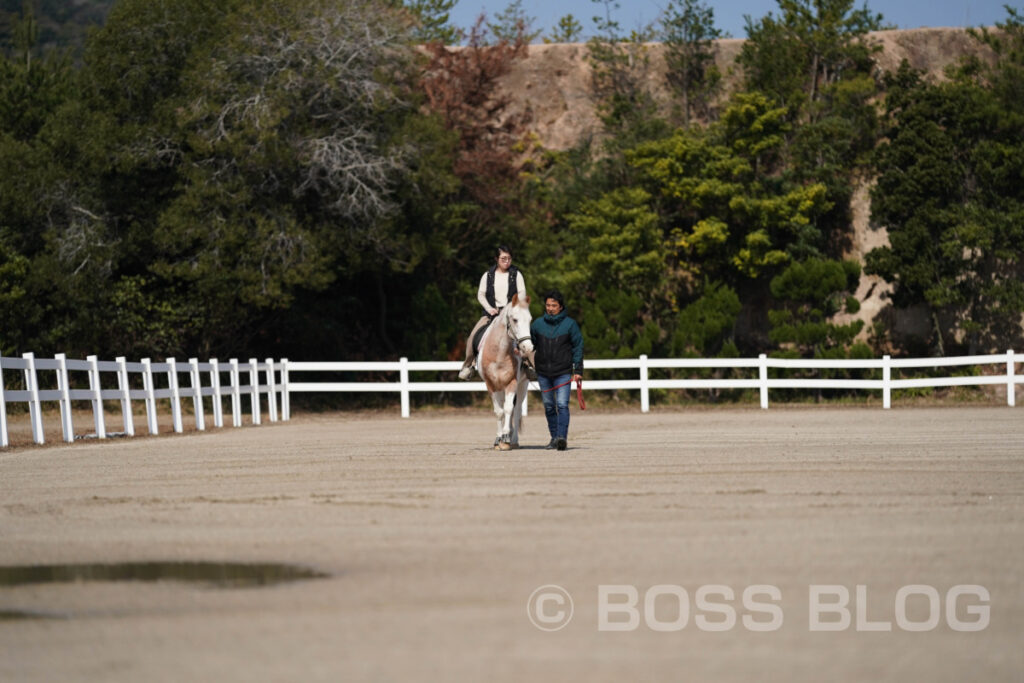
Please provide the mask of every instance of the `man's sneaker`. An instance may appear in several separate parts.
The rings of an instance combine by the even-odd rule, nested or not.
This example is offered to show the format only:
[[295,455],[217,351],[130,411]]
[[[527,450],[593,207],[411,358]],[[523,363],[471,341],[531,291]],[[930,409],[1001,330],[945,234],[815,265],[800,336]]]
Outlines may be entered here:
[[558,438],[556,441],[556,446],[557,450],[562,451],[567,450],[567,440],[564,438]]
[[552,438],[548,444],[545,447],[546,450],[551,450],[556,449],[558,444],[558,440],[554,438]]
[[465,362],[459,372],[458,377],[463,380],[468,380],[472,379],[475,372],[475,359],[470,359]]

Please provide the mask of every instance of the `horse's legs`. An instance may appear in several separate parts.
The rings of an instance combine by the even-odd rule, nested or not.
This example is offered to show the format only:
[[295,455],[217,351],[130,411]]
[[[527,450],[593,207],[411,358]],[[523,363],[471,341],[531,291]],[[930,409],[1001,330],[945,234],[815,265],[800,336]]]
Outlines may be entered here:
[[504,411],[504,405],[505,395],[504,391],[494,391],[491,394],[495,415],[497,419],[497,429],[494,447],[497,449],[502,439],[505,414]]
[[495,447],[501,450],[507,450],[517,444],[517,439],[512,432],[512,418],[516,401],[516,388],[512,383],[505,390],[493,392],[492,397],[495,415],[497,419],[497,435]]
[[505,444],[511,446],[515,444],[512,431],[513,425],[513,415],[515,408],[518,384],[514,379],[505,389],[504,393],[503,410],[503,423],[501,441]]
[[[528,388],[528,383],[525,377],[520,376],[518,380],[515,395],[515,402],[512,415],[511,432],[511,440],[512,444],[518,446],[522,415],[522,411]],[[521,376],[526,372],[520,371]]]

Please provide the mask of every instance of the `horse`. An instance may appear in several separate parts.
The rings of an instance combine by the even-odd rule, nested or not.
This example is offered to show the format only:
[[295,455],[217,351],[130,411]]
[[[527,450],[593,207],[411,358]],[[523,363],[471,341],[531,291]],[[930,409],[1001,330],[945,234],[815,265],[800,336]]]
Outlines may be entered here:
[[529,383],[522,363],[524,354],[532,364],[535,352],[530,332],[531,315],[529,309],[529,298],[520,299],[517,293],[493,320],[483,336],[477,356],[477,371],[484,381],[492,399],[497,422],[497,434],[494,444],[495,450],[509,450],[518,447],[518,439],[521,426],[522,409]]

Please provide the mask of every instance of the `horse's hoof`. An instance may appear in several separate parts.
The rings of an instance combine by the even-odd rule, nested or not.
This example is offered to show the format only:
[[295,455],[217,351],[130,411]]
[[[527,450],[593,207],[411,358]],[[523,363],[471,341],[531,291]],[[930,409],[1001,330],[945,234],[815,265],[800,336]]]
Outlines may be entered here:
[[501,442],[498,447],[498,450],[505,451],[510,450],[513,448],[512,444],[505,442]]

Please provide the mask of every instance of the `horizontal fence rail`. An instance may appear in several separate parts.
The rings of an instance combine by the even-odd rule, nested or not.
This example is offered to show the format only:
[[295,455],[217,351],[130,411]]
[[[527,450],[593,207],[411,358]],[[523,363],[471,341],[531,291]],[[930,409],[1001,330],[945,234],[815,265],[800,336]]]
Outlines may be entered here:
[[[103,439],[113,436],[135,436],[136,430],[132,402],[144,402],[147,433],[158,434],[158,401],[169,401],[173,432],[183,432],[182,400],[191,399],[196,429],[202,431],[207,427],[205,399],[209,399],[214,427],[224,427],[224,397],[230,397],[231,422],[236,427],[243,425],[243,411],[247,406],[252,424],[261,425],[261,400],[266,399],[268,419],[272,422],[278,421],[279,409],[283,419],[288,419],[288,391],[285,367],[287,360],[259,362],[255,357],[241,364],[236,358],[222,363],[215,358],[203,363],[194,357],[183,363],[169,357],[161,363],[143,359],[139,362],[128,362],[123,356],[111,361],[99,361],[95,355],[83,360],[67,359],[63,353],[50,358],[37,358],[30,352],[19,358],[0,357],[0,447],[9,447],[7,404],[27,402],[33,442],[44,444],[42,409],[45,402],[58,403],[63,440],[75,441],[72,401],[89,402],[92,408],[94,437]],[[103,401],[119,401],[123,432],[108,432]],[[21,377],[23,389],[6,389],[12,373]]]
[[[932,387],[1006,385],[1008,406],[1015,406],[1015,384],[1024,383],[1024,375],[1015,374],[1016,363],[1024,363],[1024,356],[1010,350],[1003,354],[943,358],[893,359],[888,355],[878,359],[793,359],[771,358],[763,354],[756,358],[692,358],[654,359],[643,355],[634,359],[586,360],[586,370],[637,370],[637,379],[590,380],[586,381],[586,390],[639,390],[642,412],[649,412],[651,389],[759,389],[761,408],[768,409],[769,391],[775,389],[835,389],[881,391],[884,409],[890,409],[892,390]],[[401,416],[409,417],[411,392],[440,392],[487,391],[483,382],[446,381],[410,381],[410,372],[457,372],[462,364],[458,361],[436,362],[415,362],[403,358],[392,362],[284,362],[284,376],[288,384],[288,393],[321,392],[392,392],[400,394]],[[335,373],[398,372],[398,381],[361,381],[345,382],[287,381],[290,373]],[[893,378],[893,372],[908,369],[973,366],[996,366],[1000,374],[947,377]],[[769,370],[858,370],[881,371],[880,379],[808,378],[769,378]],[[691,370],[732,369],[750,371],[750,378],[710,378],[662,379],[649,377],[651,369],[687,369]],[[537,383],[531,383],[530,390],[538,391]]]
[[[71,401],[90,402],[96,438],[108,438],[102,401],[120,402],[124,436],[135,436],[132,401],[144,401],[148,433],[158,434],[157,400],[169,401],[174,432],[183,432],[182,400],[192,399],[196,429],[206,430],[205,397],[210,399],[214,427],[224,427],[223,399],[229,397],[233,426],[243,425],[243,402],[248,404],[252,424],[261,424],[261,403],[265,397],[269,421],[290,420],[290,398],[293,393],[399,393],[402,417],[409,417],[411,393],[485,392],[484,382],[444,381],[412,381],[410,373],[459,371],[460,361],[442,361],[324,362],[257,361],[254,357],[247,362],[190,359],[187,363],[174,360],[129,362],[123,357],[104,362],[91,355],[85,361],[68,359],[62,354],[46,360],[27,353],[20,358],[0,357],[0,446],[8,447],[7,403],[28,403],[33,442],[43,444],[42,403],[58,402],[63,436],[67,442],[75,440]],[[639,390],[642,412],[649,412],[651,390],[758,389],[761,408],[768,409],[771,389],[821,389],[881,391],[884,409],[890,409],[892,390],[962,386],[1006,385],[1007,406],[1015,406],[1015,385],[1024,383],[1024,375],[1016,374],[1016,363],[1024,363],[1024,355],[1010,350],[1003,354],[939,358],[895,359],[773,359],[763,354],[756,358],[651,358],[587,360],[588,370],[636,370],[636,379],[587,380],[587,391]],[[770,370],[863,370],[880,372],[881,378],[871,379],[769,377]],[[289,381],[290,373],[312,374],[325,373],[397,373],[397,381]],[[941,377],[900,377],[903,370],[991,365],[995,374]],[[748,371],[746,378],[651,378],[651,370],[726,370]],[[6,381],[13,374],[22,378],[22,389],[6,389]],[[536,382],[529,389],[538,391]]]

